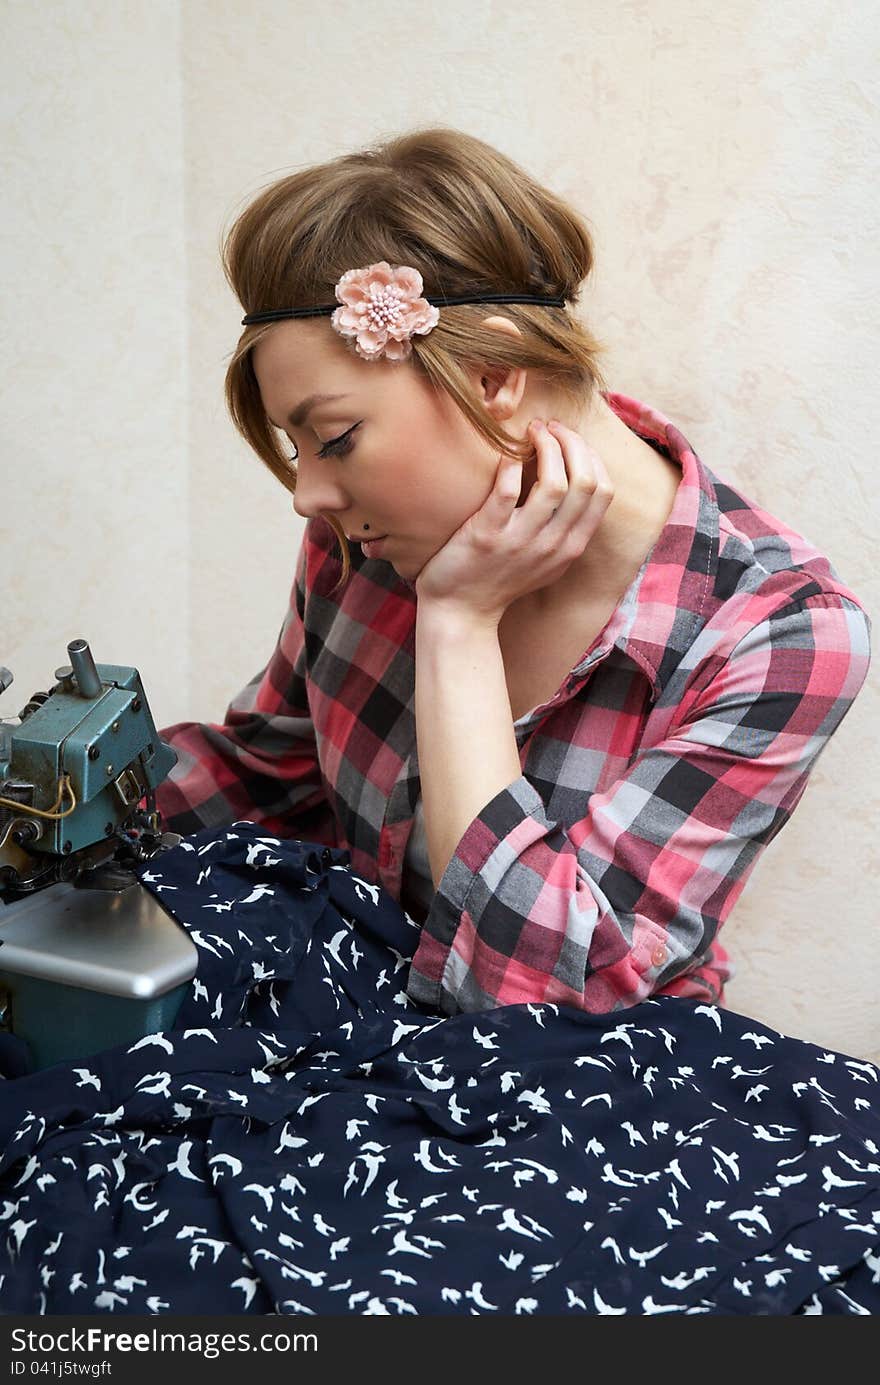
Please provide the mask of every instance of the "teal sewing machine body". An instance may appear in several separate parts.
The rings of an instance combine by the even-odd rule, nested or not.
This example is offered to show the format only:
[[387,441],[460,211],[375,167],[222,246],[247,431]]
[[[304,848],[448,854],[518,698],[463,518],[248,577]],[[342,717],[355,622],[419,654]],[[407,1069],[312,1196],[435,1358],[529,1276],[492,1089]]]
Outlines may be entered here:
[[[35,1069],[125,1043],[170,1026],[196,969],[197,953],[190,937],[136,877],[139,865],[182,840],[177,834],[162,832],[154,792],[176,762],[176,753],[159,739],[137,668],[95,663],[85,640],[68,644],[70,664],[57,670],[51,690],[33,695],[14,724],[0,719],[0,1026],[25,1040]],[[0,693],[13,681],[8,670],[0,667]]]

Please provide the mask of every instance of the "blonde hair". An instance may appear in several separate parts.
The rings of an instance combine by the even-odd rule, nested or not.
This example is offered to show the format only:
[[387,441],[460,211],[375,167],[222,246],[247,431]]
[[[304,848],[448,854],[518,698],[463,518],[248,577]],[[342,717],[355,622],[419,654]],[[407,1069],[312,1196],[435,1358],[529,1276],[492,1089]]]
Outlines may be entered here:
[[[446,126],[408,132],[279,179],[267,187],[240,213],[223,240],[221,255],[225,276],[246,313],[333,303],[335,285],[346,270],[382,260],[416,267],[422,275],[425,296],[514,292],[560,296],[572,304],[593,266],[593,244],[586,222],[574,209],[495,148],[473,136]],[[412,354],[404,365],[423,373],[436,389],[444,389],[479,433],[498,450],[529,460],[535,452],[530,440],[510,438],[473,393],[466,371],[487,364],[533,371],[579,409],[608,387],[597,360],[608,349],[565,307],[524,304],[466,304],[441,307],[439,322],[428,335],[412,337]],[[295,494],[296,471],[263,407],[251,358],[253,349],[273,324],[245,326],[224,377],[226,404],[236,428],[286,489]],[[326,516],[341,545],[344,583],[351,569],[348,542],[338,519]],[[520,335],[481,326],[482,320],[501,312],[517,325]]]

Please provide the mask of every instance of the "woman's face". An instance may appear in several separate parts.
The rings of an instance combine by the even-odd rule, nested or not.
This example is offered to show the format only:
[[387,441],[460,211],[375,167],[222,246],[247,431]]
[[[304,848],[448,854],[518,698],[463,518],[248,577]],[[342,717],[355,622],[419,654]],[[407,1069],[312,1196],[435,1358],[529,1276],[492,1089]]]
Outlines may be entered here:
[[[444,392],[436,392],[410,361],[366,361],[354,354],[327,321],[302,319],[278,322],[254,348],[253,364],[267,418],[292,441],[297,459],[297,483],[293,506],[301,517],[334,516],[352,539],[388,536],[380,555],[404,578],[413,582],[425,564],[487,499],[495,480],[499,453],[480,437]],[[340,395],[339,400],[316,402],[304,418],[295,412],[313,394]],[[492,407],[481,385],[486,373],[474,375],[473,388]]]

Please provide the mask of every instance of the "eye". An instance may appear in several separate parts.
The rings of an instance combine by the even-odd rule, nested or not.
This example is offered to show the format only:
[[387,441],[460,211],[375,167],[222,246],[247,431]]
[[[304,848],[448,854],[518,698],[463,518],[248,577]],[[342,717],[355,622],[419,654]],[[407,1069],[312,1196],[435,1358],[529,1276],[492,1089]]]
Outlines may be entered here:
[[[328,440],[319,451],[317,455],[322,458],[330,456],[340,456],[345,455],[351,451],[353,447],[350,436],[361,423],[357,423],[345,433],[334,439]],[[298,450],[290,456],[289,461],[297,461],[299,456]]]
[[352,448],[351,436],[360,423],[358,423],[337,438],[330,440],[324,444],[318,454],[321,458],[333,455],[346,455]]

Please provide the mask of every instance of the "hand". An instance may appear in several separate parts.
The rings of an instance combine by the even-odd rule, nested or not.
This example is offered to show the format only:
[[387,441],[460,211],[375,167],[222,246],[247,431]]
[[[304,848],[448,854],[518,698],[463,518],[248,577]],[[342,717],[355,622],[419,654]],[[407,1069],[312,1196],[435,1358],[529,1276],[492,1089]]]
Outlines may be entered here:
[[601,458],[576,431],[554,421],[547,427],[533,419],[528,428],[537,450],[538,476],[524,505],[517,507],[522,485],[522,462],[506,457],[501,458],[493,487],[483,506],[464,523],[422,569],[414,585],[418,599],[458,610],[481,623],[497,625],[508,606],[520,596],[554,583],[583,552],[599,526],[615,492]]

